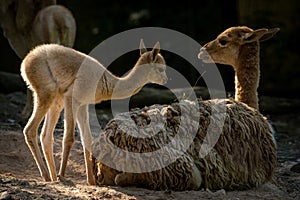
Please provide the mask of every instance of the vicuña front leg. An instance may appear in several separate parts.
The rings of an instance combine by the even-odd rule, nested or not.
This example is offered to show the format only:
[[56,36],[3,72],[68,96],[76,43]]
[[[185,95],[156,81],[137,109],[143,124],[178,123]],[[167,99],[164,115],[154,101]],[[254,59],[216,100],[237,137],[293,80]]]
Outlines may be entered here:
[[61,101],[63,99],[59,98],[58,97],[54,104],[53,103],[49,110],[44,121],[44,123],[40,140],[41,140],[41,144],[46,162],[50,173],[51,179],[52,181],[56,181],[57,179],[56,169],[53,154],[53,135],[54,129],[60,115],[61,110],[63,105]]
[[[74,106],[76,105],[72,106],[72,97],[65,97],[64,108],[64,116],[65,120],[64,125],[64,134],[62,148],[62,158],[59,172],[59,176],[65,176],[65,174],[68,158],[72,147],[74,143],[75,137],[75,123],[74,119],[76,115],[77,111],[75,110],[79,109]],[[74,113],[73,111],[74,108]]]
[[91,153],[92,137],[90,128],[89,124],[88,105],[83,105],[85,106],[81,106],[78,111],[77,120],[81,135],[82,145],[84,150],[85,164],[86,168],[87,180],[88,184],[93,185],[97,184],[96,183],[95,178],[93,173],[93,169],[92,162]]

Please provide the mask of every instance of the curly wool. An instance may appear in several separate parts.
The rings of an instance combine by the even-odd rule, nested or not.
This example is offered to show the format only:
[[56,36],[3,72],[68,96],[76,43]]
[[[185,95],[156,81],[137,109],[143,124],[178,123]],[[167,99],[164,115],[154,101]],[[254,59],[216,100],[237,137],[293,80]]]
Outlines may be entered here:
[[[183,101],[169,105],[157,105],[120,114],[110,121],[95,141],[92,147],[95,176],[98,184],[127,186],[134,185],[156,190],[170,189],[175,190],[195,190],[200,188],[238,190],[256,187],[270,180],[276,167],[276,149],[270,127],[266,119],[256,110],[249,107],[245,104],[226,99],[222,100],[199,101],[195,102]],[[156,152],[166,146],[165,153],[148,159],[132,157],[132,153],[143,153]],[[202,148],[208,141],[214,139],[207,137],[211,134],[220,136],[211,150],[206,152],[205,156],[201,156]],[[128,171],[128,166],[134,166],[136,173]],[[150,165],[155,170],[147,171]],[[220,105],[224,105],[225,109],[219,109]],[[125,151],[116,151],[116,147]],[[170,164],[165,161],[173,160]]]

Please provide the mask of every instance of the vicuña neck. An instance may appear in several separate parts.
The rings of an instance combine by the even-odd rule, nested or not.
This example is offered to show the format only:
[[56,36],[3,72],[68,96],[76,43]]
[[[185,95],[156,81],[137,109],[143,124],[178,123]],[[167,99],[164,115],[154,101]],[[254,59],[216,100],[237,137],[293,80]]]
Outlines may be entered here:
[[239,60],[235,67],[235,100],[242,102],[253,108],[258,109],[258,101],[257,90],[259,83],[260,70],[259,61],[259,43],[253,43],[242,46],[239,57],[245,59],[239,59]]
[[106,72],[99,82],[98,87],[98,91],[102,90],[101,96],[100,98],[104,100],[115,99],[121,99],[129,97],[135,94],[141,90],[141,89],[148,81],[146,78],[147,73],[145,70],[145,66],[140,66],[136,67],[136,65],[126,76],[122,77],[117,77],[107,71]]

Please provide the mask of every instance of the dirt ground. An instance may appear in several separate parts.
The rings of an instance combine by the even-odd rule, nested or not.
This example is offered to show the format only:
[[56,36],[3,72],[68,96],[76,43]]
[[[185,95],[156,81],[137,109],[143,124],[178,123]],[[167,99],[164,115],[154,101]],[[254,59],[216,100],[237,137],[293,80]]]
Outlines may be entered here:
[[[0,199],[123,199],[147,199],[151,200],[184,199],[300,199],[300,162],[299,117],[297,113],[296,117],[287,116],[287,120],[283,120],[277,116],[273,122],[279,133],[276,137],[278,144],[279,163],[274,177],[275,183],[269,183],[255,189],[244,191],[224,191],[226,190],[212,191],[207,190],[178,192],[170,191],[155,191],[133,187],[126,188],[106,186],[87,186],[85,179],[85,175],[83,153],[78,134],[76,132],[76,141],[69,160],[66,175],[67,181],[63,182],[43,182],[39,174],[38,170],[31,154],[24,140],[22,129],[24,122],[19,121],[19,114],[24,105],[25,99],[25,95],[21,93],[13,93],[8,95],[0,94]],[[54,153],[57,167],[59,166],[62,135],[63,131],[62,124],[59,124],[55,131],[55,140]],[[294,133],[290,136],[288,130]],[[289,122],[294,124],[293,128]]]

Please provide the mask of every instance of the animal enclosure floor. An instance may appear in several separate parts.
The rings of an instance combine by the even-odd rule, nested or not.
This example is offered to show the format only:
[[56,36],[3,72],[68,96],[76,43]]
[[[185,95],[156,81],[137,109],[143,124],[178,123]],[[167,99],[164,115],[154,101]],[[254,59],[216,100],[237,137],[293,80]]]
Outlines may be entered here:
[[[223,191],[225,190],[213,191],[206,190],[177,192],[169,191],[155,191],[133,187],[124,188],[120,187],[102,186],[87,186],[85,179],[85,173],[82,148],[78,134],[69,159],[66,175],[66,181],[62,182],[46,182],[42,181],[35,163],[31,154],[25,142],[22,132],[22,122],[18,122],[18,114],[23,109],[26,96],[20,92],[7,95],[0,94],[0,194],[0,199],[123,199],[141,199],[151,200],[186,199],[300,199],[300,181],[299,160],[297,161],[297,156],[299,156],[299,134],[295,134],[283,136],[279,134],[278,146],[281,157],[274,177],[276,184],[269,183],[255,189],[244,191]],[[58,126],[55,132],[54,152],[57,168],[58,168],[61,155],[62,127]],[[285,131],[284,125],[274,117],[274,124],[278,126],[280,131]],[[288,119],[285,123],[292,121]],[[295,131],[300,130],[296,128]]]

